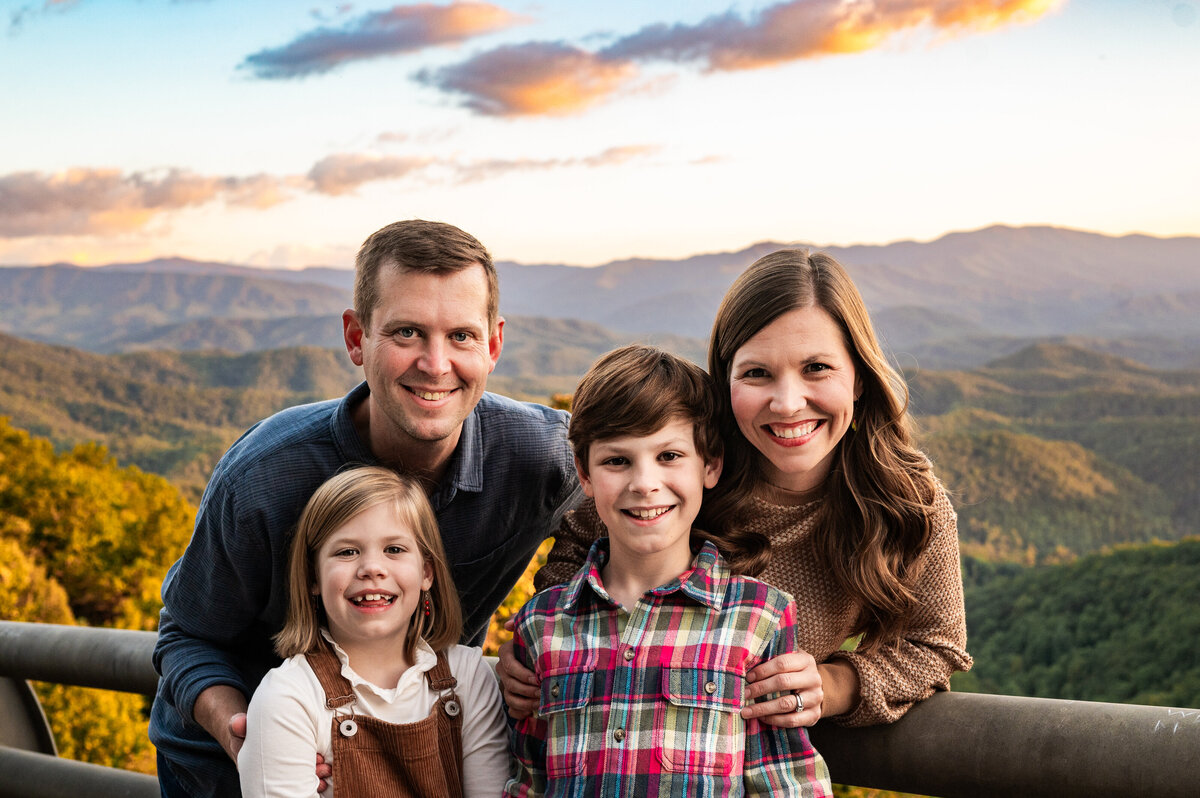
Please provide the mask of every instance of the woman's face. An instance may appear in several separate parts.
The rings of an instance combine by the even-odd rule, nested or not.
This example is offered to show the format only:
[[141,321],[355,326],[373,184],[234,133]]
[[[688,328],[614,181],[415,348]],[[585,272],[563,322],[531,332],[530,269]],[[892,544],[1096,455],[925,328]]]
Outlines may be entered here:
[[818,487],[830,470],[834,449],[849,427],[861,388],[851,356],[837,322],[823,309],[813,306],[790,310],[759,331],[734,353],[730,376],[731,406],[740,431],[761,455],[767,480],[779,488],[802,491]]

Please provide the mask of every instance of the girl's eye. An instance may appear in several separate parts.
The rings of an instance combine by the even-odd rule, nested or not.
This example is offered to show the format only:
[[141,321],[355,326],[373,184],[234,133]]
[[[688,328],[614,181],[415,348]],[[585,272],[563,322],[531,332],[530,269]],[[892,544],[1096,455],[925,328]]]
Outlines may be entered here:
[[385,548],[385,552],[389,554],[402,554],[407,550],[402,546],[397,545],[393,545]]
[[345,548],[335,552],[334,556],[341,557],[346,557],[353,556],[357,554],[357,550],[352,548]]

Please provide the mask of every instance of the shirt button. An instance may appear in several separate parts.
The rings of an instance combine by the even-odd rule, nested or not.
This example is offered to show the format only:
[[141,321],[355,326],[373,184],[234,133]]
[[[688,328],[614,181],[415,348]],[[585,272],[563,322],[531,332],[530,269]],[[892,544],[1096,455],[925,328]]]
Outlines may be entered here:
[[554,683],[551,688],[551,695],[554,697],[558,697],[560,694],[560,687],[558,683]]
[[613,732],[613,736],[614,740],[619,743],[623,741],[626,735],[625,730],[619,728]]
[[704,686],[704,690],[710,695],[716,693],[717,685],[712,681],[708,681]]
[[626,661],[632,661],[635,656],[634,650],[630,648],[625,650],[623,656]]

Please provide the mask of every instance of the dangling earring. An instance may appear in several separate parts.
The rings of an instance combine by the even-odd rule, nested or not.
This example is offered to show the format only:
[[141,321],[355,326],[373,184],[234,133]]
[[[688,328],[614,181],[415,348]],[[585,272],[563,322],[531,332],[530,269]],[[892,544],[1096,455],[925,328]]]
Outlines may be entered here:
[[856,432],[858,428],[857,421],[854,417],[850,423],[850,430]]
[[426,619],[430,618],[431,612],[431,604],[430,599],[428,595],[425,591],[421,591],[424,598],[423,605],[423,612]]

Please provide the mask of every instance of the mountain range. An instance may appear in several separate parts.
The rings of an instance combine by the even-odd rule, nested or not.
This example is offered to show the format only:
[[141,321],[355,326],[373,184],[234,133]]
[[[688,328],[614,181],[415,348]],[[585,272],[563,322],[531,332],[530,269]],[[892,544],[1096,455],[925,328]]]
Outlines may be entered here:
[[[1200,238],[1115,237],[1051,227],[992,227],[972,232],[950,234],[931,242],[820,248],[845,264],[863,295],[887,349],[901,368],[973,368],[1046,339],[1133,359],[1158,368],[1200,367]],[[172,258],[83,269],[66,264],[0,268],[0,332],[107,353],[153,349],[251,351],[291,346],[341,347],[340,312],[351,304],[352,271],[327,267],[288,271]],[[578,376],[595,355],[626,341],[651,339],[699,360],[720,298],[736,276],[758,257],[781,248],[804,245],[763,242],[736,252],[703,254],[678,260],[626,259],[591,268],[500,262],[501,309],[508,319],[500,376]],[[517,364],[519,352],[531,353],[537,360]]]

